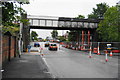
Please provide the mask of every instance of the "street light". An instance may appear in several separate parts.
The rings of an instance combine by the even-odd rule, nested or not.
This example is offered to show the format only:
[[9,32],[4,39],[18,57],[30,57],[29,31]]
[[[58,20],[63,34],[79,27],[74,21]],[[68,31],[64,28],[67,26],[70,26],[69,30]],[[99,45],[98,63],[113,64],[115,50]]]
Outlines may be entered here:
[[[24,23],[20,22],[20,26],[19,37],[18,45],[19,49],[19,58],[21,56],[22,48],[22,28],[23,24]],[[6,0],[9,1],[18,2],[20,4],[20,21],[22,19],[22,15],[21,14],[22,14],[21,9],[21,4],[28,4],[29,2],[29,0]]]

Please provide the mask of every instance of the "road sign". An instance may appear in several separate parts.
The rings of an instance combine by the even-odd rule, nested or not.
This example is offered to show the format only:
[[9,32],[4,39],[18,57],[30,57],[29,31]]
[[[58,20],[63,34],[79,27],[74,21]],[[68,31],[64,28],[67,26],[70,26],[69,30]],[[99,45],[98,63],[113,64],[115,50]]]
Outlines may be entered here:
[[107,44],[107,49],[109,50],[113,49],[111,47],[111,44]]
[[107,47],[110,47],[111,45],[112,44],[107,44]]

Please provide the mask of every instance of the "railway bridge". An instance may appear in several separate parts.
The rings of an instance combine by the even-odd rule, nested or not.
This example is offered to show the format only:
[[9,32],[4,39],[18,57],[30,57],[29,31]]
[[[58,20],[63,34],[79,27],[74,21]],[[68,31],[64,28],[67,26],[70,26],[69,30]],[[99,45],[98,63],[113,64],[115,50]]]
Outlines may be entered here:
[[48,30],[46,29],[51,30],[49,29],[58,30],[77,30],[79,32],[80,36],[78,38],[79,41],[81,41],[81,45],[84,45],[86,43],[89,45],[91,41],[97,41],[97,35],[96,30],[98,26],[98,23],[101,21],[97,19],[83,19],[75,18],[65,17],[61,17],[45,16],[39,16],[27,15],[23,17],[28,19],[30,24],[28,26],[24,26],[23,24],[22,33],[24,35],[22,35],[24,47],[23,45],[24,52],[26,50],[28,43],[29,45],[30,39],[30,29],[44,29]]

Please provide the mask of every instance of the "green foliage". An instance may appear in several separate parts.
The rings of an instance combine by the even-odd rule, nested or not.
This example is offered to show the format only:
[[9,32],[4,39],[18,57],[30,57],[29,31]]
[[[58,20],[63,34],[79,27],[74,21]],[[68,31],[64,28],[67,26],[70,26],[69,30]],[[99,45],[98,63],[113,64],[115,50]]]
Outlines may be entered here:
[[20,20],[20,16],[17,15],[20,14],[20,13],[23,14],[25,13],[25,10],[17,6],[15,3],[11,2],[2,2],[2,24],[5,26],[14,26],[13,22],[14,23],[18,23]]
[[31,34],[31,39],[32,41],[37,40],[39,39],[37,39],[38,35],[35,31],[32,31]]
[[75,18],[83,19],[86,17],[83,15],[77,15],[79,16]]
[[20,21],[25,25],[29,25],[30,24],[28,19],[21,19]]
[[6,26],[9,26],[7,25],[11,26],[13,21],[15,20],[15,16],[14,16],[17,12],[18,14],[18,11],[14,9],[14,6],[12,2],[2,2],[2,19],[3,23],[2,24]]
[[104,41],[120,41],[118,38],[120,38],[118,36],[120,35],[120,31],[119,33],[118,29],[120,26],[118,24],[118,14],[117,7],[110,7],[106,12],[104,15],[104,20],[102,20],[99,24],[99,26],[97,30],[99,32],[100,36],[100,38]]
[[2,28],[2,32],[3,34],[7,32],[8,30],[12,35],[16,36],[15,35],[19,33],[19,28],[18,27],[8,26],[3,26]]
[[104,13],[106,12],[109,7],[106,3],[102,3],[95,5],[97,6],[96,10],[95,8],[93,8],[93,12],[90,14],[88,14],[88,18],[96,19],[100,18],[99,19],[103,18]]
[[99,17],[95,14],[91,13],[92,14],[88,14],[88,18],[91,19],[97,19]]
[[68,37],[68,41],[76,41],[77,35],[76,36],[77,32],[76,30],[71,30],[69,33]]
[[15,4],[17,3],[9,2],[1,2],[2,4],[1,3],[2,7],[2,21],[3,29],[3,33],[7,31],[12,32],[10,33],[14,34],[19,31],[20,21],[25,24],[27,25],[28,24],[28,20],[22,19],[19,17],[21,16],[17,16],[21,14],[19,13],[24,14],[25,12],[25,10],[19,7],[17,7],[19,6]]
[[20,4],[29,4],[30,3],[29,0],[15,0]]
[[67,40],[63,37],[65,36],[59,36],[58,40],[59,39],[61,41],[65,41]]
[[57,30],[54,30],[51,32],[52,38],[57,38],[58,37],[58,33]]

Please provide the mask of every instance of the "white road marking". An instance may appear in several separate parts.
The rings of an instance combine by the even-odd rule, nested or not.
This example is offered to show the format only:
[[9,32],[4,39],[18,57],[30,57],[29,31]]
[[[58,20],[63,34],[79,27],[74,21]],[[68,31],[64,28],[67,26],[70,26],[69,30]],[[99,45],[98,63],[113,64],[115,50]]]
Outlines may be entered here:
[[[42,57],[43,60],[48,68],[49,68],[49,66],[46,60],[46,58]],[[55,75],[53,75],[50,71],[49,69],[49,72],[44,72],[46,73],[50,73],[52,77],[52,78],[56,78]]]
[[46,63],[46,58],[42,58],[46,65],[48,66],[47,61]]

